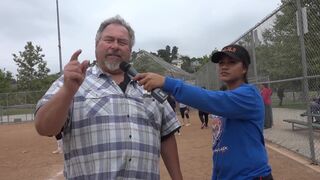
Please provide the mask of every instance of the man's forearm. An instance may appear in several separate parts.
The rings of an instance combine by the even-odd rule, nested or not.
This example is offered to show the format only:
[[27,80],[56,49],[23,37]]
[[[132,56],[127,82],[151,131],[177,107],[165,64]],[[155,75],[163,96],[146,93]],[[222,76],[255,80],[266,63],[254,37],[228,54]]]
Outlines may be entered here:
[[181,172],[179,160],[177,146],[174,134],[171,135],[171,136],[164,140],[161,144],[161,155],[165,165],[172,179],[173,180],[182,180],[182,174]]
[[68,115],[68,111],[73,98],[73,94],[72,94],[62,87],[49,101],[38,110],[35,116],[35,125],[37,132],[41,135],[48,136],[52,136],[58,134],[65,123]]

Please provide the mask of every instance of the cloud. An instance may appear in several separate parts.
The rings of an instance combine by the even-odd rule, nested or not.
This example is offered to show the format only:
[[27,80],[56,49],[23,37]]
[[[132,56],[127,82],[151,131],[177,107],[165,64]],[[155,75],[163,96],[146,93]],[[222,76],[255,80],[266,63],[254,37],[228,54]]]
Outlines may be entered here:
[[[134,29],[136,33],[136,43],[134,50],[142,49],[155,52],[159,49],[163,48],[167,45],[178,46],[180,54],[199,57],[210,54],[214,48],[220,49],[225,45],[232,42],[279,6],[280,0],[257,1],[245,0],[216,1],[210,0],[156,0],[152,1],[148,0],[99,0],[93,1],[59,0],[61,34],[63,65],[67,63],[72,53],[79,48],[83,49],[80,59],[95,60],[94,49],[94,40],[96,32],[101,22],[107,18],[118,14],[128,21]],[[59,65],[56,12],[56,0],[1,0],[0,13],[0,21],[2,24],[0,30],[0,37],[2,41],[0,45],[2,52],[0,55],[1,69],[5,68],[16,74],[17,67],[14,64],[11,54],[22,50],[27,41],[31,41],[36,45],[40,45],[43,49],[48,66],[52,72],[59,72]]]

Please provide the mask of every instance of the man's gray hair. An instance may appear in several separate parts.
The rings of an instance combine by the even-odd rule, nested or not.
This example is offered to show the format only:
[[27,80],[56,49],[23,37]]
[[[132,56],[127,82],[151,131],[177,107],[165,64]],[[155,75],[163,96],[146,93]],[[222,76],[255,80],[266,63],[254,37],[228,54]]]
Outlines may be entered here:
[[135,42],[135,36],[134,31],[131,27],[121,16],[117,15],[108,19],[107,19],[101,23],[99,28],[97,32],[95,42],[97,46],[98,42],[101,38],[101,34],[104,29],[109,25],[112,24],[116,24],[124,26],[128,31],[129,35],[130,44],[130,48],[132,48]]

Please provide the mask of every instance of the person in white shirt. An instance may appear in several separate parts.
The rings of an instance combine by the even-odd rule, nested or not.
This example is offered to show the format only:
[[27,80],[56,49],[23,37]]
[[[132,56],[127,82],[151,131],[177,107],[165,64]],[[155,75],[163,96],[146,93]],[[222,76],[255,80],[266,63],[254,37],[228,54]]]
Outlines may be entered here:
[[[190,126],[191,125],[189,117],[189,110],[188,106],[182,103],[179,103],[180,112],[182,119],[182,125]],[[185,118],[183,117],[186,117],[187,121],[187,123],[185,123]]]

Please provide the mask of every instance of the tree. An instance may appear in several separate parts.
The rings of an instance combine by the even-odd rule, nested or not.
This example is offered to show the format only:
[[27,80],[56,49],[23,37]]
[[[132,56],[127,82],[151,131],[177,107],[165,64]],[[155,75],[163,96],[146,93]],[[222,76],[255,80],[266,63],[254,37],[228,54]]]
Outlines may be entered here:
[[165,49],[160,49],[156,52],[158,53],[157,56],[165,60],[166,62],[171,63],[172,60],[171,55],[171,48],[168,44]]
[[170,63],[171,62],[170,58],[170,54],[168,54],[168,51],[164,49],[159,49],[158,52],[158,57],[159,57],[165,60],[165,61]]
[[173,59],[177,59],[178,51],[178,47],[177,46],[173,46],[171,54],[171,62]]
[[137,58],[137,54],[139,54],[135,51],[132,51],[131,56],[132,60],[136,59]]
[[169,55],[170,58],[171,52],[171,48],[168,44],[165,49],[166,50],[166,54]]
[[197,71],[203,66],[211,61],[211,56],[205,55],[199,58],[196,58],[195,61],[198,61],[200,65],[201,66],[198,66],[194,68],[195,70],[196,71]]
[[[298,77],[302,75],[301,63],[300,59],[299,48],[299,40],[297,34],[297,29],[295,21],[291,20],[295,18],[296,8],[291,5],[286,5],[276,17],[275,24],[272,29],[268,30],[263,33],[264,41],[261,46],[256,49],[257,61],[259,65],[258,68],[262,74],[268,74],[272,80],[285,79],[289,78]],[[285,70],[284,71],[284,67],[290,67]]]
[[14,62],[18,65],[18,71],[17,80],[18,90],[38,90],[43,89],[44,83],[43,85],[43,80],[47,78],[50,70],[46,67],[47,65],[46,61],[42,59],[46,56],[43,54],[41,54],[42,50],[43,49],[39,46],[34,46],[31,42],[27,42],[27,44],[24,48],[23,52],[19,51],[19,54],[13,54],[12,53]]
[[[320,1],[308,0],[304,0],[303,2],[303,6],[305,6],[307,10],[308,18],[308,30],[309,32],[305,34],[305,41],[308,70],[308,75],[311,76],[316,75],[320,75],[320,55],[319,51],[320,43]],[[320,83],[319,78],[314,78],[309,81],[310,85],[310,89],[314,90],[315,91],[319,91]]]
[[41,89],[47,89],[51,86],[53,82],[59,78],[60,74],[61,73],[57,73],[55,74],[51,74],[49,75],[45,78],[40,81],[42,82]]
[[[264,31],[262,35],[263,39],[262,41],[256,49],[257,68],[260,75],[268,75],[271,80],[277,80],[298,77],[302,77],[301,53],[299,41],[299,36],[297,35],[296,12],[297,10],[295,1],[282,0],[283,3],[290,2],[284,6],[279,13],[276,14],[276,18],[272,27]],[[307,11],[309,31],[308,33],[304,35],[308,67],[308,75],[320,75],[320,65],[319,61],[320,57],[319,49],[320,35],[319,31],[320,27],[320,1],[306,0],[302,1],[302,7],[307,7]],[[293,83],[287,83],[287,87],[295,89],[297,84]]]
[[194,71],[194,70],[191,65],[191,61],[190,57],[186,56],[181,56],[182,61],[183,59],[183,64],[181,65],[181,69],[182,69],[190,73],[193,73]]
[[11,72],[7,71],[4,69],[0,69],[0,93],[5,93],[10,92],[12,88],[11,89],[11,85],[14,80]]

